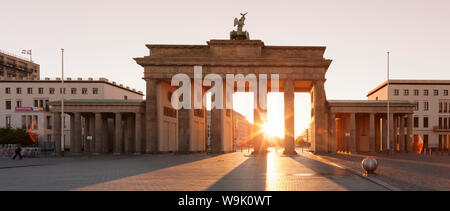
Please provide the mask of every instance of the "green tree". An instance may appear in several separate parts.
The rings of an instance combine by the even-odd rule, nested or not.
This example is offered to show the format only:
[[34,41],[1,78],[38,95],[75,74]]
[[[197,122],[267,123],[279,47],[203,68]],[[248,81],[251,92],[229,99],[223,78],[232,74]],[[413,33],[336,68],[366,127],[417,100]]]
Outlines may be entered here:
[[35,142],[33,142],[30,135],[37,137],[36,134],[32,134],[28,133],[25,129],[19,129],[21,128],[16,129],[10,128],[0,128],[0,144],[16,144],[27,145],[31,145]]

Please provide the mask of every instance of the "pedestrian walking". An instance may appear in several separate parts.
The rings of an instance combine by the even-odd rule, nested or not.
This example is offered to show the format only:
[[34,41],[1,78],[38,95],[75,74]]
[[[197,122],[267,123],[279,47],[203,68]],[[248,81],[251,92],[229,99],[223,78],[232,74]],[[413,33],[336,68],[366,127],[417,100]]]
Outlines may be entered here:
[[14,160],[18,154],[19,157],[21,161],[22,160],[21,151],[22,150],[20,146],[21,145],[18,145],[15,150],[15,154],[12,159]]

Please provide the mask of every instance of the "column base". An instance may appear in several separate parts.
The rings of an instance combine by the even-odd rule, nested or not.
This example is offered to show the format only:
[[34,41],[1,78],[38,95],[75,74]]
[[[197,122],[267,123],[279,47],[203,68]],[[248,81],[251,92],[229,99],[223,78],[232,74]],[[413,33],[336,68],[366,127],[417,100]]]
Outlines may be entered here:
[[283,155],[298,155],[298,153],[294,150],[284,150],[283,153]]
[[120,155],[122,154],[118,152],[114,152],[113,155]]
[[141,153],[140,152],[137,152],[133,153],[133,155],[141,155]]
[[91,154],[95,156],[101,155],[101,153],[95,152]]

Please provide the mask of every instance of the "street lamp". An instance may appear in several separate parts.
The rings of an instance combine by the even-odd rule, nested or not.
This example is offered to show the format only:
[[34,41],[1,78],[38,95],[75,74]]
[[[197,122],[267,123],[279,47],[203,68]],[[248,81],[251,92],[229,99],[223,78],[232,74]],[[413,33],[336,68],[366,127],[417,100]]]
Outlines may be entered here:
[[64,90],[64,50],[65,49],[61,48],[62,56],[62,64],[61,75],[62,73],[61,82],[61,140],[62,154],[64,155],[65,148],[64,131],[64,93],[65,95]]

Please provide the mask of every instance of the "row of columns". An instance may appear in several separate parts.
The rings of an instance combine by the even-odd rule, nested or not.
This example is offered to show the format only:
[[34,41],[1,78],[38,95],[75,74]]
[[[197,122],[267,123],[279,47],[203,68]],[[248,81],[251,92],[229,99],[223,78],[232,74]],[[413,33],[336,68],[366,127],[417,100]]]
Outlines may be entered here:
[[[370,153],[385,151],[388,149],[387,140],[387,136],[389,136],[389,148],[391,151],[408,152],[412,151],[412,144],[413,140],[412,129],[412,114],[398,114],[390,113],[388,117],[389,119],[389,134],[387,134],[387,121],[386,114],[368,113],[358,113],[359,116],[366,119],[368,114],[368,131],[369,151]],[[361,145],[357,131],[358,130],[357,125],[361,127],[365,124],[357,124],[357,113],[330,113],[330,139],[329,152],[348,152],[355,153],[358,151],[357,146],[357,140]],[[405,129],[407,135],[405,141]]]
[[[104,113],[100,112],[90,113],[85,113],[75,112],[70,114],[70,126],[71,130],[70,135],[70,152],[74,154],[79,154],[83,152],[82,147],[82,123],[82,116],[84,116],[85,122],[85,135],[92,137],[92,140],[88,140],[84,146],[84,152],[95,154],[109,152],[111,149],[111,144],[113,147],[112,151],[114,154],[127,153],[131,153],[133,152],[137,154],[143,152],[142,133],[142,113],[138,112],[134,113],[124,113],[120,112],[112,113]],[[61,153],[61,113],[54,113],[54,135],[52,136],[54,139],[56,153]],[[109,121],[111,116],[113,117],[111,122],[114,122],[114,136],[110,135]]]

